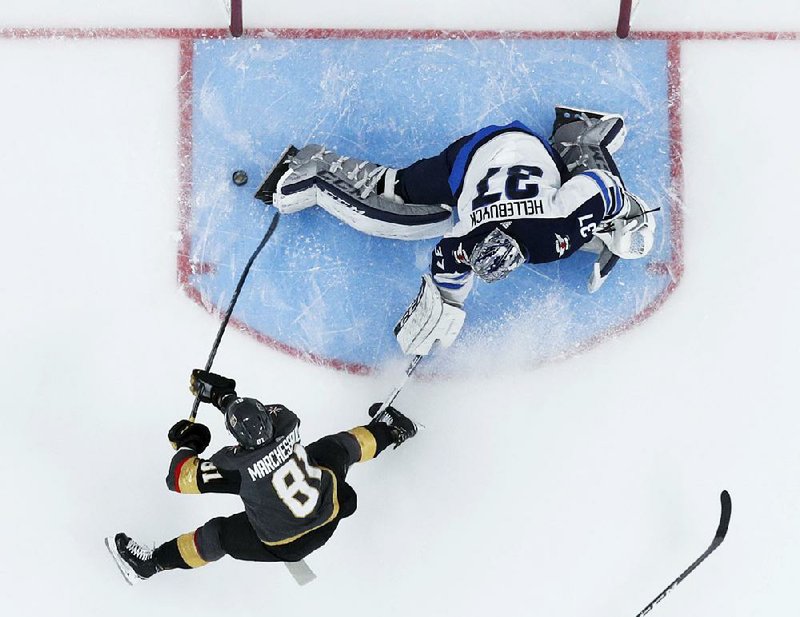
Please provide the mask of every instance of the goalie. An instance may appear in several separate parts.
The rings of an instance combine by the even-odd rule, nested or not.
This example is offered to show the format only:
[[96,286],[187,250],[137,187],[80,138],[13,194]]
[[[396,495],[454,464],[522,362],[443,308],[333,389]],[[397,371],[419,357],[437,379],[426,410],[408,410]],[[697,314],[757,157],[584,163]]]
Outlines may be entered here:
[[599,254],[588,282],[589,293],[598,290],[619,258],[636,259],[646,256],[654,245],[655,220],[641,199],[627,191],[612,156],[622,145],[627,131],[622,115],[556,106],[556,117],[549,141],[520,123],[485,127],[450,144],[439,154],[399,170],[340,155],[316,144],[286,150],[255,196],[286,214],[317,205],[349,225],[370,235],[408,240],[443,236],[433,250],[430,273],[423,275],[419,293],[395,327],[395,335],[404,353],[426,355],[437,340],[445,348],[456,339],[465,318],[463,307],[476,276],[489,283],[501,280],[525,263],[544,263],[566,258],[581,248]]

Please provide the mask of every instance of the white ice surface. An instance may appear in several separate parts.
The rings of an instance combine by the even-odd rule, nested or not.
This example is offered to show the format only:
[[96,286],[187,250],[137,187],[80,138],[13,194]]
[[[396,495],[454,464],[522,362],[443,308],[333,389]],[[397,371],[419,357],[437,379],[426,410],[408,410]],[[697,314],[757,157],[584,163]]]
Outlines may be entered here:
[[[800,262],[794,240],[796,171],[800,166],[795,108],[800,97],[800,43],[731,41],[682,43],[685,195],[685,275],[664,308],[640,326],[578,357],[525,374],[474,374],[460,381],[409,384],[397,403],[427,426],[417,439],[350,474],[360,499],[357,515],[343,523],[329,544],[308,559],[320,578],[300,589],[282,567],[225,560],[197,571],[168,573],[133,588],[125,585],[104,548],[102,536],[121,530],[154,544],[194,528],[212,516],[240,510],[236,497],[187,497],[168,493],[162,481],[171,452],[164,433],[192,405],[186,383],[190,368],[204,363],[218,323],[177,289],[178,193],[177,41],[0,40],[0,198],[3,232],[0,244],[0,393],[3,403],[3,504],[0,508],[0,612],[5,615],[315,615],[479,615],[614,616],[635,614],[705,548],[717,522],[719,489],[730,489],[735,507],[729,537],[719,551],[652,612],[653,616],[734,616],[795,615],[800,559],[797,351],[800,346]],[[237,378],[241,391],[284,403],[301,414],[305,441],[362,422],[367,405],[390,391],[395,375],[359,378],[290,359],[231,329],[225,336],[214,367]],[[557,2],[495,2],[531,13],[522,24],[501,11],[487,17],[456,2],[440,3],[426,15],[417,1],[402,15],[387,14],[362,1],[332,13],[323,2],[306,2],[308,17],[276,5],[274,22],[263,16],[257,25],[593,29],[613,27],[615,2],[587,3],[583,14],[556,8]],[[217,2],[36,1],[0,7],[0,27],[225,26]],[[649,29],[800,31],[800,10],[796,2],[703,2],[704,12],[691,21],[645,0],[639,15]],[[204,408],[199,416],[215,433],[212,449],[227,443],[219,417]],[[701,11],[687,0],[670,4],[688,15]]]

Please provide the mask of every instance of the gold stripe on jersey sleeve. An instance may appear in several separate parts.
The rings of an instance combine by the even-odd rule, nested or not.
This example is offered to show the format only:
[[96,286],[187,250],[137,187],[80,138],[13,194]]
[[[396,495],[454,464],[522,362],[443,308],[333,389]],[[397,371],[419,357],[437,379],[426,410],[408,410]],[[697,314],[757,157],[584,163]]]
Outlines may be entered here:
[[208,562],[201,557],[197,549],[194,539],[195,532],[192,532],[183,534],[177,538],[177,542],[179,553],[186,564],[192,568],[197,568],[206,565]]
[[354,436],[360,446],[361,456],[359,462],[369,461],[375,457],[377,448],[377,443],[374,435],[369,429],[363,426],[360,426],[347,431]]
[[332,479],[332,492],[333,508],[332,513],[328,519],[313,528],[306,530],[294,536],[277,541],[270,542],[262,540],[263,543],[268,546],[275,546],[284,545],[296,540],[304,535],[321,527],[335,520],[339,513],[338,488],[336,475],[329,469],[321,466],[318,468],[330,474]]
[[181,463],[177,482],[179,492],[183,494],[200,494],[197,480],[198,476],[199,460],[195,455]]

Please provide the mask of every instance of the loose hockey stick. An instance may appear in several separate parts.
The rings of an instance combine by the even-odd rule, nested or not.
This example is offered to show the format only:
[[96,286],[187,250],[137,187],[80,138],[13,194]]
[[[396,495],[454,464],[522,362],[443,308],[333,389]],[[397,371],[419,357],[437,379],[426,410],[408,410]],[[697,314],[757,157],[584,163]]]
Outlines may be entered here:
[[726,536],[731,515],[732,509],[731,499],[728,491],[723,490],[720,496],[721,504],[721,512],[719,524],[713,540],[707,549],[678,577],[639,613],[635,617],[642,617],[651,611],[654,606],[658,603],[696,568],[722,543]]
[[[240,277],[223,320],[218,331],[206,364],[204,370],[209,371],[213,362],[222,338],[224,332],[230,319],[236,303],[247,276],[253,263],[273,233],[278,223],[280,216],[280,212],[276,212],[263,238],[249,259]],[[200,401],[199,394],[195,398],[189,418],[191,422],[195,421]]]

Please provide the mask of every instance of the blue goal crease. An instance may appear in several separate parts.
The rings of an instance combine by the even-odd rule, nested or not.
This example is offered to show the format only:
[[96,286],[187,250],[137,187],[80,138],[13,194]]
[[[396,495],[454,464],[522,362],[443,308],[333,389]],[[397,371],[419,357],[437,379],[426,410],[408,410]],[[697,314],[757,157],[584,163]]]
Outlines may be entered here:
[[[399,168],[436,153],[461,136],[483,129],[475,138],[510,126],[541,135],[549,134],[557,104],[622,113],[629,129],[626,143],[614,156],[627,186],[652,206],[661,206],[656,249],[646,260],[618,264],[601,290],[588,295],[586,287],[594,256],[580,252],[565,261],[522,269],[504,281],[489,285],[478,281],[466,305],[469,320],[453,349],[467,353],[488,331],[501,346],[513,335],[519,362],[535,365],[557,358],[605,333],[638,320],[642,311],[668,291],[669,276],[651,274],[648,263],[672,261],[670,203],[662,188],[671,186],[666,43],[662,41],[568,40],[481,40],[243,39],[196,41],[193,60],[192,135],[191,260],[219,266],[200,269],[188,281],[211,305],[225,309],[244,265],[272,215],[252,194],[287,144],[320,143],[341,153]],[[253,269],[238,301],[235,317],[251,330],[294,350],[343,364],[375,367],[399,354],[391,329],[417,291],[421,274],[427,271],[435,240],[408,242],[370,237],[351,229],[317,207],[284,217]],[[459,187],[470,152],[468,143],[460,152],[449,183]],[[244,170],[251,181],[239,188],[230,180],[233,170]]]

